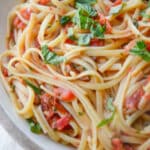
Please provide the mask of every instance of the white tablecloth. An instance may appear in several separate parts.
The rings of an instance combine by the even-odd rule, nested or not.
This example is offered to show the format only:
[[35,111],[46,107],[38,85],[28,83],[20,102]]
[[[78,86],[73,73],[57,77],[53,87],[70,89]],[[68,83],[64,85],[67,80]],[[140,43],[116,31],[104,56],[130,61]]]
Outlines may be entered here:
[[13,150],[11,149],[18,150],[23,150],[23,148],[13,139],[12,138],[0,124],[0,150]]

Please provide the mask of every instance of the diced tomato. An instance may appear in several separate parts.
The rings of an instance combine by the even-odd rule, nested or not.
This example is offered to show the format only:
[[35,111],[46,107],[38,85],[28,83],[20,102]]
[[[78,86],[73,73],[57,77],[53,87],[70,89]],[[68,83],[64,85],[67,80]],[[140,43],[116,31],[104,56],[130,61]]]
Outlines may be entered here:
[[104,15],[105,14],[99,13],[98,14],[99,18],[99,22],[102,26],[103,25],[106,23],[106,19]]
[[147,78],[147,82],[150,82],[150,74]]
[[40,47],[41,47],[39,42],[38,39],[35,39],[34,44],[36,48],[40,49]]
[[58,88],[54,89],[55,94],[59,96],[60,96],[61,99],[66,102],[72,102],[74,100],[75,96],[71,90],[61,88]]
[[61,118],[56,121],[55,128],[57,128],[57,130],[61,131],[66,127],[68,126],[71,119],[70,115],[67,115]]
[[115,139],[112,139],[113,150],[123,150],[123,145],[122,141],[118,138],[113,138]]
[[20,22],[20,20],[18,16],[16,16],[13,22],[14,27],[18,27],[17,26]]
[[90,44],[90,46],[104,46],[104,40],[96,39],[91,39]]
[[71,102],[75,97],[75,95],[71,92],[73,91],[68,90],[64,90],[64,91],[61,95],[62,100],[66,102]]
[[26,9],[22,9],[20,12],[23,18],[27,20],[29,20],[32,12],[31,9],[27,8]]
[[150,94],[145,94],[144,97],[146,100],[150,100]]
[[122,2],[122,0],[116,0],[113,4],[113,6],[116,6],[121,4]]
[[39,3],[39,4],[43,5],[47,5],[50,1],[51,0],[40,0]]
[[3,76],[4,75],[6,77],[8,77],[9,76],[8,71],[4,66],[2,69]]
[[109,21],[107,19],[106,21],[106,33],[112,33],[112,27]]
[[142,87],[137,90],[130,96],[126,98],[126,108],[130,110],[136,110],[141,99],[145,92],[144,91]]
[[17,29],[22,29],[23,30],[26,26],[26,24],[25,24],[20,20],[18,16],[16,16],[13,22],[14,27],[19,28]]
[[65,43],[70,44],[75,44],[75,41],[72,40],[68,38],[69,39],[66,39]]
[[49,110],[50,106],[51,108],[51,102],[50,104],[51,98],[51,96],[47,93],[44,94],[40,97],[41,101],[42,110],[45,111]]
[[110,23],[106,18],[104,15],[105,14],[99,13],[98,15],[99,19],[99,23],[102,25],[106,25],[106,32],[108,33],[112,33],[112,27]]
[[23,30],[26,26],[27,25],[22,22],[20,22],[17,27],[18,27],[18,28]]
[[124,148],[124,150],[134,150],[132,146],[128,145],[125,145]]
[[149,146],[147,150],[150,150],[150,148]]
[[[47,93],[46,93],[41,96],[41,104],[42,110],[47,121],[51,127],[56,129],[58,130],[62,130],[66,127],[67,127],[71,119],[71,117],[67,111],[65,109],[57,100],[58,99],[54,99],[56,98],[51,96]],[[64,115],[63,117],[60,117],[59,114]]]
[[146,47],[149,52],[150,52],[150,42],[146,42],[145,45],[146,43]]
[[128,52],[135,46],[136,42],[137,41],[133,40],[131,41],[126,45],[125,45],[124,49]]

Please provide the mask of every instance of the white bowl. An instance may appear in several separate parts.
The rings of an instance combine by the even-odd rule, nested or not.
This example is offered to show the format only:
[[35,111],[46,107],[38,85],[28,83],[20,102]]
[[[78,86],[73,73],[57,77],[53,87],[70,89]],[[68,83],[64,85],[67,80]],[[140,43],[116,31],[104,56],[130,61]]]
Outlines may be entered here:
[[[27,142],[23,145],[28,145],[28,146],[33,144],[39,147],[40,150],[42,149],[47,150],[71,150],[71,148],[68,148],[63,145],[54,142],[47,137],[43,135],[38,135],[31,133],[28,125],[27,122],[17,115],[13,107],[10,99],[7,93],[4,89],[3,85],[0,82],[0,105],[3,109],[9,118],[16,127],[19,132],[20,136],[18,137],[27,137],[31,143],[27,143]],[[11,9],[17,2],[16,0],[1,0],[0,5],[0,42],[0,52],[1,54],[4,50],[5,52],[5,37],[6,29],[7,15],[8,13]],[[29,146],[28,148],[31,150],[31,149]],[[1,113],[0,115],[2,115]],[[15,128],[14,130],[16,130]],[[11,124],[10,125],[11,127]]]

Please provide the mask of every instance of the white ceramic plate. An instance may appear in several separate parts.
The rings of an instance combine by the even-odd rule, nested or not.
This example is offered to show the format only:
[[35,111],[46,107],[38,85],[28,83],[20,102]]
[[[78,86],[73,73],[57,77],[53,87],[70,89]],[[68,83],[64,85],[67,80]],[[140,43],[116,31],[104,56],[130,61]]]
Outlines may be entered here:
[[[52,141],[47,137],[43,135],[36,135],[31,133],[29,129],[29,127],[26,121],[20,118],[16,113],[12,105],[11,101],[3,87],[3,86],[0,82],[0,105],[8,116],[9,116],[9,118],[15,125],[23,134],[22,135],[27,137],[31,142],[40,147],[40,149],[49,150],[71,150],[71,148],[68,148],[60,144],[56,143]],[[5,37],[6,29],[7,15],[10,10],[17,2],[16,0],[1,0],[0,3],[0,40],[0,52],[1,54],[4,50],[5,52]]]

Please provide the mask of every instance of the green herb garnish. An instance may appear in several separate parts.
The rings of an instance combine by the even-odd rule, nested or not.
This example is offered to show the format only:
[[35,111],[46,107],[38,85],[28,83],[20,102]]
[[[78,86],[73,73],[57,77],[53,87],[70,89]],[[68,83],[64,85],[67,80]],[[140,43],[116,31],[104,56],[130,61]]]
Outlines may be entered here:
[[78,41],[78,45],[84,46],[89,45],[89,44],[91,40],[91,34],[81,34],[79,37]]
[[38,134],[42,133],[42,131],[41,127],[39,123],[36,123],[31,119],[26,120],[28,121],[30,128],[31,132]]
[[138,41],[136,44],[130,51],[132,54],[139,56],[144,60],[148,62],[150,61],[150,53],[147,49],[145,44],[144,41]]
[[104,38],[104,33],[106,29],[105,30],[105,26],[100,25],[99,23],[95,21],[91,18],[87,16],[85,16],[83,15],[81,10],[78,10],[76,14],[73,18],[73,23],[77,25],[78,25],[78,26],[80,29],[89,30],[92,34],[93,37],[96,37],[102,39],[100,38]]
[[74,24],[79,25],[77,26],[81,29],[86,29],[84,30],[90,29],[93,24],[94,24],[94,20],[93,19],[89,17],[84,15],[83,13],[82,15],[82,10],[78,10],[74,17],[73,16],[73,20],[72,20]]
[[82,11],[82,15],[83,14],[86,16],[92,17],[97,16],[97,12],[93,7],[88,4],[86,4],[76,3],[76,8],[80,9]]
[[67,36],[72,40],[76,40],[76,37],[74,35],[74,31],[72,27],[68,28],[68,29],[67,33],[68,32]]
[[115,107],[113,105],[113,99],[111,96],[107,101],[107,105],[106,106],[107,110],[111,111],[112,113],[110,117],[102,120],[97,126],[98,127],[102,127],[108,124],[114,119],[115,113]]
[[115,111],[113,111],[112,115],[110,117],[103,120],[97,125],[98,128],[102,127],[108,124],[113,120],[115,115]]
[[93,37],[98,37],[96,38],[103,39],[104,37],[104,33],[106,29],[105,26],[103,26],[98,23],[97,23],[91,27],[91,31],[93,35]]
[[63,25],[63,26],[67,24],[67,23],[71,21],[71,18],[68,16],[63,16],[60,20],[61,25]]
[[150,15],[145,13],[147,12],[144,10],[140,13],[141,16],[145,18],[150,19]]
[[107,101],[106,107],[107,106],[106,108],[108,108],[106,109],[113,112],[115,109],[113,105],[113,98],[111,97],[109,97]]
[[98,1],[96,0],[76,0],[76,2],[84,4],[88,4],[92,5],[96,3]]
[[51,64],[55,65],[59,64],[65,60],[65,57],[63,56],[59,56],[55,53],[50,51],[49,50],[47,45],[46,45],[42,46],[41,50],[42,48],[42,53],[44,60],[45,63],[47,64]]
[[36,94],[41,94],[41,89],[33,84],[28,80],[24,80],[28,86],[29,86],[33,89]]

